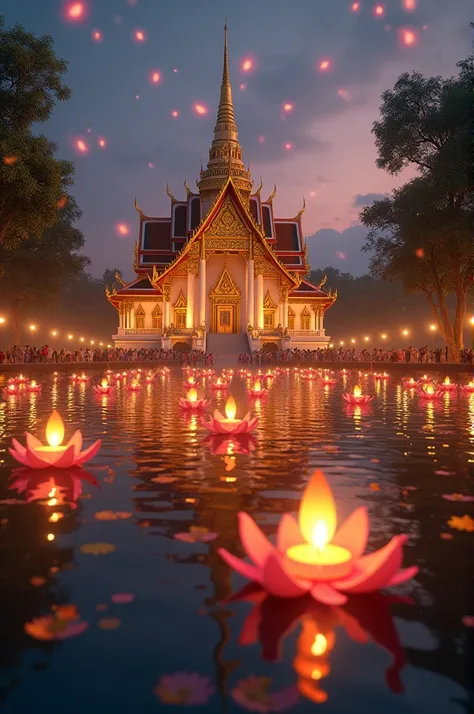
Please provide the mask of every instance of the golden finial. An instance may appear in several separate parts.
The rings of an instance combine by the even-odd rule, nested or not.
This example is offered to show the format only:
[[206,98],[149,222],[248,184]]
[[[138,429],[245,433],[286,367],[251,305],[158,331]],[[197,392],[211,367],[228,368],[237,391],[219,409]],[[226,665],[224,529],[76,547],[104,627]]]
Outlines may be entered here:
[[263,187],[263,182],[261,177],[260,179],[260,183],[258,187],[254,193],[253,195],[258,196],[259,196],[260,192]]
[[327,275],[325,274],[323,278],[318,287],[320,289],[324,286],[327,281]]
[[334,293],[332,297],[333,297],[333,302],[336,301],[336,300],[338,296],[338,289],[336,288]]
[[118,272],[116,270],[115,275],[115,279],[123,286],[127,285],[126,284],[123,280]]
[[110,298],[111,296],[111,294],[107,286],[105,288],[105,293],[107,298]]
[[176,203],[177,201],[175,197],[171,191],[167,182],[166,187],[166,192],[169,197],[173,203]]
[[305,199],[303,196],[303,205],[299,212],[297,214],[294,219],[295,221],[299,221],[301,218],[306,208]]
[[184,182],[184,186],[188,197],[192,195],[193,195],[193,193],[188,184],[187,185],[187,181],[185,178]]
[[139,250],[138,240],[137,242],[136,240],[134,247],[134,262],[133,267],[135,271],[136,272],[138,268]]
[[139,215],[140,219],[143,219],[147,217],[145,215],[139,206],[135,196],[134,203],[134,207],[135,209]]
[[277,192],[277,188],[275,183],[274,186],[274,187],[272,192],[266,202],[267,203],[271,203],[275,197]]

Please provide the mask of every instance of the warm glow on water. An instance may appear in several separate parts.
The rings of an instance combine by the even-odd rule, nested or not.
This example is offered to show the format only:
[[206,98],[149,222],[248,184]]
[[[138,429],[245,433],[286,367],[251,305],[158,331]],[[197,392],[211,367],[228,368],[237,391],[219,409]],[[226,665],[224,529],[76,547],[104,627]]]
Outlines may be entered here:
[[[355,705],[366,714],[462,713],[470,675],[467,628],[462,619],[474,615],[470,593],[474,592],[473,532],[468,529],[474,506],[461,498],[473,492],[474,462],[474,397],[461,390],[445,390],[440,399],[425,399],[401,380],[414,374],[390,373],[389,380],[374,380],[370,374],[335,372],[336,383],[328,390],[320,379],[301,379],[291,367],[268,381],[266,398],[257,401],[247,395],[257,376],[239,377],[236,369],[228,391],[213,389],[213,377],[202,381],[198,396],[211,400],[206,419],[217,409],[225,415],[227,399],[233,398],[239,419],[249,412],[261,418],[253,439],[209,437],[201,424],[201,415],[184,415],[177,402],[187,394],[187,375],[177,366],[137,390],[129,391],[126,379],[112,399],[98,399],[93,388],[105,375],[90,371],[84,384],[45,373],[27,375],[43,385],[37,399],[9,397],[0,408],[0,430],[4,450],[15,437],[24,445],[26,430],[43,441],[48,419],[56,409],[66,424],[67,439],[80,428],[85,448],[99,437],[104,445],[94,460],[78,471],[28,471],[15,464],[5,450],[0,467],[1,634],[4,645],[0,673],[6,687],[5,714],[22,711],[82,713],[90,709],[128,714],[130,702],[142,714],[166,710],[155,689],[160,678],[185,671],[207,677],[214,692],[195,710],[213,714],[253,711],[242,703],[248,677],[269,677],[271,696],[288,696],[293,706],[279,710],[305,714],[317,711],[303,683],[328,692],[328,711],[343,714]],[[339,522],[360,506],[366,506],[370,521],[369,551],[382,547],[394,534],[408,534],[404,565],[420,565],[417,579],[397,591],[413,597],[414,604],[392,604],[390,620],[385,599],[358,600],[338,610],[318,605],[307,613],[295,600],[264,604],[260,626],[240,634],[255,602],[225,602],[246,582],[223,563],[217,552],[221,546],[240,558],[243,554],[237,531],[237,513],[245,509],[268,536],[274,536],[280,515],[297,510],[307,478],[317,468],[324,471],[335,497]],[[56,612],[51,606],[75,606],[81,619],[61,620],[57,632],[86,621],[88,629],[76,637],[45,641],[24,632],[25,623]],[[341,396],[356,387],[375,397],[368,406],[346,405]],[[384,675],[392,664],[399,680],[407,689],[398,695],[388,688]],[[389,653],[398,632],[407,660],[402,668],[403,657]],[[304,622],[314,622],[308,637],[297,646]],[[278,637],[287,631],[280,661],[276,659]],[[473,376],[455,374],[450,381],[466,385]],[[193,711],[193,707],[174,703],[169,712]],[[317,546],[324,547],[328,535],[319,528]],[[171,701],[187,689],[182,683],[178,693],[162,694]],[[55,423],[53,441],[63,436]],[[447,375],[429,374],[438,383]],[[130,382],[137,378],[128,364]],[[174,538],[184,532],[189,541]],[[51,701],[51,691],[63,702]],[[218,538],[204,541],[209,532]]]

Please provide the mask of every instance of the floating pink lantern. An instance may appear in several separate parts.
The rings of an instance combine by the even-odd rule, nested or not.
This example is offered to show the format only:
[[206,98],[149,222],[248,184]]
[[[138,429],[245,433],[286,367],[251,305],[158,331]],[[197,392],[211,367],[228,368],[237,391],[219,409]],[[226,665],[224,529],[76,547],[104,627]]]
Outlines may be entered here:
[[133,378],[128,386],[128,390],[131,392],[136,392],[140,391],[141,387],[138,380],[135,378]]
[[20,394],[20,392],[21,388],[19,384],[13,382],[9,382],[3,390],[3,395],[6,399],[6,397],[16,396]]
[[101,380],[100,386],[99,384],[94,385],[94,389],[95,393],[101,396],[105,396],[113,394],[114,390],[114,386],[110,384],[107,378]]
[[321,377],[322,383],[326,386],[330,386],[336,384],[337,382],[336,378],[331,377],[326,375],[324,375]]
[[48,421],[46,429],[46,439],[49,445],[43,445],[36,437],[26,432],[26,448],[19,443],[16,439],[12,439],[13,448],[8,449],[15,460],[24,465],[36,469],[43,469],[48,467],[63,468],[69,468],[73,466],[79,466],[93,458],[100,449],[101,441],[97,440],[88,448],[81,452],[83,440],[81,432],[77,430],[66,445],[62,445],[65,433],[63,421],[58,412],[54,411]]
[[267,380],[272,380],[274,379],[276,375],[272,370],[268,370],[266,374],[264,375]]
[[463,385],[461,385],[461,390],[465,393],[474,393],[474,380],[472,380],[468,383]]
[[238,573],[262,586],[269,594],[284,598],[298,597],[310,593],[314,599],[328,605],[341,605],[348,601],[346,593],[365,593],[400,584],[413,578],[418,572],[417,566],[400,570],[403,554],[403,546],[408,539],[406,535],[396,536],[382,549],[363,556],[369,535],[369,523],[366,507],[360,507],[337,529],[336,508],[331,490],[322,472],[316,470],[307,486],[300,505],[298,523],[289,513],[283,516],[278,527],[277,546],[272,544],[249,515],[243,512],[239,513],[239,530],[242,546],[254,564],[246,563],[223,549],[219,549],[219,553],[226,563]]
[[403,380],[405,387],[410,388],[414,388],[417,386],[418,382],[412,377],[411,377]]
[[203,398],[199,399],[196,389],[191,388],[187,393],[185,398],[180,398],[179,403],[182,409],[188,411],[202,411],[209,405],[210,401]]
[[89,379],[90,378],[83,373],[80,375],[73,374],[71,377],[71,381],[75,383],[82,384],[86,384]]
[[437,387],[440,390],[447,392],[455,391],[457,388],[457,383],[452,383],[449,377],[450,376],[446,376],[443,382],[438,384]]
[[248,393],[251,397],[258,398],[262,398],[266,396],[268,391],[266,388],[262,388],[262,385],[260,379],[256,379],[253,387],[248,388]]
[[374,377],[376,380],[383,381],[388,380],[390,376],[387,372],[383,372],[385,373],[374,373]]
[[300,374],[301,374],[301,378],[310,380],[314,380],[315,379],[319,376],[317,372],[311,369],[307,370],[302,370]]
[[220,377],[218,377],[216,381],[211,385],[213,390],[217,390],[218,391],[223,390],[227,390],[227,389],[229,385],[229,381],[225,381]]
[[187,380],[187,381],[183,383],[183,386],[186,388],[193,388],[197,386],[197,381],[194,375],[190,375]]
[[427,384],[423,384],[421,388],[418,391],[418,395],[420,398],[429,400],[438,399],[442,398],[445,392],[443,390],[435,388],[431,383]]
[[422,377],[420,377],[418,381],[421,383],[429,383],[433,381],[432,378],[428,377],[425,373]]
[[33,380],[27,384],[26,387],[27,392],[32,393],[40,393],[42,389],[42,385],[35,382],[37,381]]
[[21,374],[20,375],[14,378],[13,379],[14,382],[19,385],[25,385],[29,380],[29,379]]
[[343,398],[348,404],[355,405],[365,405],[371,402],[373,398],[373,395],[363,395],[360,385],[356,385],[353,390],[353,394],[345,393],[343,394]]
[[225,407],[225,417],[216,409],[209,423],[201,418],[201,424],[212,433],[217,434],[233,434],[233,435],[249,433],[255,429],[258,423],[258,417],[251,418],[250,413],[247,413],[243,419],[236,419],[237,406],[232,396],[228,397]]

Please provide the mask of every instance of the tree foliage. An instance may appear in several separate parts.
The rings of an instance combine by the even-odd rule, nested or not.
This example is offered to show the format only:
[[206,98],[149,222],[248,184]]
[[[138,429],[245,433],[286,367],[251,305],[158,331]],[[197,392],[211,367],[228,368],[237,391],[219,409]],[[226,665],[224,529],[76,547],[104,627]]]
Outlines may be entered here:
[[[419,175],[386,198],[363,209],[360,221],[370,229],[364,250],[372,251],[370,266],[371,274],[385,279],[400,281],[406,290],[421,292],[428,302],[433,315],[454,359],[463,345],[463,326],[466,312],[467,296],[474,272],[474,245],[472,225],[474,195],[471,171],[470,134],[474,68],[473,57],[458,64],[459,74],[454,78],[425,78],[419,73],[403,74],[392,89],[382,94],[381,121],[375,122],[373,127],[378,153],[377,165],[392,174],[397,174],[410,165],[416,166]],[[454,317],[450,313],[447,302],[448,295],[455,295]]]
[[19,26],[6,30],[3,19],[0,15],[0,244],[8,247],[17,245],[19,241],[40,236],[43,229],[51,227],[57,219],[62,197],[72,182],[73,166],[70,162],[59,161],[55,158],[56,146],[43,136],[34,136],[30,130],[34,123],[46,121],[50,116],[56,100],[68,100],[71,91],[62,83],[62,76],[66,71],[67,63],[56,58],[53,51],[53,40],[48,36],[37,38]]
[[59,218],[51,228],[44,230],[40,238],[31,238],[27,241],[22,242],[15,248],[0,247],[0,262],[4,267],[4,274],[0,284],[0,300],[12,317],[13,327],[17,338],[21,321],[35,312],[35,306],[40,305],[42,309],[52,306],[59,298],[65,282],[81,274],[84,268],[91,261],[78,253],[84,245],[84,236],[74,224],[81,214],[73,198],[69,198],[60,212]]
[[105,288],[112,292],[115,289],[119,290],[122,285],[121,282],[123,277],[123,273],[120,269],[116,268],[106,269],[103,274],[102,279],[103,284]]

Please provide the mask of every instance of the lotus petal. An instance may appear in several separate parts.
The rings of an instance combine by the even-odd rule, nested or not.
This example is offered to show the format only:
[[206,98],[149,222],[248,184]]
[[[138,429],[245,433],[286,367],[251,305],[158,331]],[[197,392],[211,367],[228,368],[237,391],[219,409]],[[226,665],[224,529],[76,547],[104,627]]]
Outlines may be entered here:
[[33,451],[27,449],[26,452],[27,465],[32,468],[37,469],[43,469],[54,465],[50,462],[46,461],[39,456]]
[[332,541],[333,544],[343,547],[349,550],[355,559],[359,559],[364,552],[367,544],[369,533],[369,523],[367,511],[366,507],[359,507],[350,515],[337,531]]
[[274,547],[260,529],[252,518],[246,512],[239,512],[238,516],[239,524],[239,533],[242,544],[245,551],[250,558],[257,566],[262,567],[269,556],[275,551]]
[[285,571],[282,560],[276,553],[272,553],[267,559],[263,567],[262,585],[269,593],[278,597],[289,598],[299,597],[306,593],[312,585],[306,581],[293,579],[291,575]]
[[83,440],[82,434],[80,430],[76,430],[70,440],[68,441],[67,446],[73,445],[75,449],[76,456],[79,455],[82,448]]
[[261,583],[261,574],[259,569],[252,565],[234,556],[225,549],[221,548],[217,551],[223,559],[231,568],[244,577],[255,582]]
[[79,454],[75,461],[75,465],[80,465],[92,459],[99,450],[101,446],[101,440],[98,440],[90,446]]
[[219,410],[215,409],[213,413],[213,418],[218,421],[222,421],[226,418]]
[[333,588],[328,583],[320,582],[313,586],[310,591],[313,598],[322,603],[331,606],[336,606],[345,604],[347,601],[347,597]]
[[289,547],[302,543],[304,540],[297,522],[291,515],[286,513],[282,517],[279,524],[277,534],[277,548],[281,553],[285,553]]
[[30,433],[26,432],[25,437],[26,435],[26,443],[27,449],[31,451],[43,446],[43,443],[38,439]]
[[12,442],[13,448],[9,448],[10,453],[16,461],[26,466],[29,466],[27,452],[26,448],[22,445],[15,439],[13,437]]
[[51,465],[57,468],[69,468],[75,464],[76,460],[75,447],[72,445],[67,447],[67,449],[59,455],[59,456]]
[[381,549],[359,559],[356,564],[352,573],[345,578],[333,583],[334,587],[345,591],[358,592],[368,592],[388,586],[393,577],[398,570],[401,564],[403,556],[403,546],[408,537],[403,535],[401,536],[396,536],[385,546]]
[[238,640],[238,644],[242,646],[255,644],[258,640],[259,632],[259,628],[261,620],[261,608],[259,604],[258,606],[253,607],[244,622]]
[[369,642],[370,638],[367,632],[363,628],[356,618],[351,615],[350,613],[343,609],[339,610],[339,615],[341,623],[346,630],[346,631],[353,640],[361,644],[365,644]]
[[393,586],[398,585],[407,581],[411,579],[416,576],[420,569],[417,566],[413,566],[408,568],[398,570],[392,578],[388,584],[388,586]]

